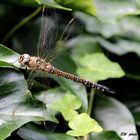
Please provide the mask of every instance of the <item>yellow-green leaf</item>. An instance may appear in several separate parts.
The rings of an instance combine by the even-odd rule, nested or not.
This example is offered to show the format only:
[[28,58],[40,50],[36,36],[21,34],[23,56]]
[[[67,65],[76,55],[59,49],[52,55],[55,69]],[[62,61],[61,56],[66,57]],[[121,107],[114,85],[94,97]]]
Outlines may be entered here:
[[108,78],[118,78],[124,76],[124,72],[118,63],[112,62],[102,53],[95,53],[93,54],[89,54],[84,56],[80,59],[80,63],[83,67],[78,68],[77,73],[83,77],[92,81],[95,81],[104,80]]
[[74,117],[69,123],[70,128],[74,130],[67,131],[68,136],[69,135],[76,136],[83,136],[91,132],[101,132],[103,130],[102,127],[93,119],[89,117],[91,116],[87,115],[89,114],[84,113],[80,114]]
[[59,100],[55,102],[51,105],[51,108],[55,110],[60,111],[65,119],[65,120],[69,121],[67,120],[70,120],[78,114],[76,111],[73,111],[81,107],[81,103],[79,99],[75,96],[71,94],[65,94],[67,95],[63,95],[65,96]]
[[57,0],[55,1],[62,5],[66,7],[70,8],[77,11],[81,11],[90,15],[95,16],[96,14],[96,10],[93,0]]

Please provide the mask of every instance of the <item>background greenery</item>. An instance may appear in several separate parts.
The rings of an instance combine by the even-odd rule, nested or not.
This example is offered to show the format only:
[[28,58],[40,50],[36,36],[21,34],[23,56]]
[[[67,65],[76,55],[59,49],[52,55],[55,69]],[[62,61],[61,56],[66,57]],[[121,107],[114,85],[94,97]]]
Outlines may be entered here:
[[[32,139],[37,140],[42,139],[57,140],[61,139],[68,140],[82,139],[89,140],[95,139],[100,140],[118,140],[122,139],[131,140],[137,140],[139,135],[140,115],[140,87],[139,89],[140,79],[140,60],[139,62],[140,51],[139,47],[140,43],[140,2],[137,0],[113,0],[115,1],[107,0],[55,0],[57,1],[49,0],[4,0],[0,2],[0,87],[0,139]],[[100,93],[68,80],[49,75],[44,75],[45,78],[42,81],[42,74],[32,74],[32,85],[27,86],[27,81],[30,71],[20,69],[17,59],[21,53],[30,53],[32,56],[37,54],[36,49],[38,42],[38,38],[40,30],[42,5],[52,8],[49,12],[55,13],[53,15],[55,26],[58,26],[58,39],[60,39],[64,30],[67,29],[59,45],[64,48],[52,63],[58,68],[104,85],[111,88],[117,92],[113,95],[108,93]],[[65,28],[73,17],[76,17],[73,23],[69,24],[69,28]],[[50,34],[54,36],[55,32]]]

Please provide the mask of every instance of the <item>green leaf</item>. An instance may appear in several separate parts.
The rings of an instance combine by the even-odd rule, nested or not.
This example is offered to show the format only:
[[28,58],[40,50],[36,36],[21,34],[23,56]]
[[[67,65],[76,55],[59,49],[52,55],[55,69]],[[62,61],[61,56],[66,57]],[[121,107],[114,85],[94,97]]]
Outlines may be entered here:
[[73,111],[81,107],[81,102],[76,98],[77,97],[71,94],[65,94],[63,98],[53,103],[51,107],[53,109],[61,112],[65,119],[66,120],[71,120],[74,116],[78,114],[76,111]]
[[51,112],[48,112],[47,109],[43,103],[33,98],[28,90],[26,82],[24,79],[24,77],[20,72],[16,71],[13,69],[0,68],[0,82],[1,80],[0,87],[0,139],[2,140],[9,136],[11,133],[12,132],[26,123],[30,121],[45,121],[43,120],[55,121],[56,123],[56,119],[51,114]]
[[90,118],[88,114],[84,113],[77,115],[71,120],[70,119],[69,125],[71,129],[74,129],[66,132],[68,133],[66,134],[73,136],[82,136],[86,135],[91,132],[101,132],[103,130],[100,126],[95,120]]
[[92,0],[85,0],[87,1],[81,0],[57,0],[55,1],[62,5],[70,8],[77,11],[81,11],[90,15],[95,16],[96,14],[96,9],[94,4]]
[[61,87],[67,91],[68,91],[73,94],[77,96],[78,98],[82,103],[82,111],[87,111],[88,107],[88,103],[87,94],[85,87],[82,85],[77,83],[70,80],[68,80],[64,78],[60,77],[62,78],[59,78],[55,76],[50,76],[57,81],[61,86]]
[[[14,68],[13,67],[12,65],[14,65],[17,67],[21,67],[20,66],[18,62],[18,60],[19,54],[15,52],[1,44],[0,45],[0,61],[5,61],[0,63],[0,67],[4,67],[4,65],[10,67]],[[10,63],[9,65],[7,64]],[[7,63],[4,63],[5,62]]]
[[112,43],[100,37],[98,37],[98,40],[101,45],[106,49],[109,51],[114,53],[118,55],[123,55],[130,52],[134,52],[135,53],[140,57],[140,43],[135,41],[122,39],[121,38],[116,40],[116,42],[114,43]]
[[[94,17],[88,15],[81,12],[75,12],[74,15],[83,22],[84,22],[86,30],[87,31],[90,33],[99,34],[100,34],[106,38],[109,38],[115,36],[119,36],[135,40],[140,40],[140,18],[137,16],[128,16],[123,18],[119,21],[115,23],[102,22],[102,21]],[[96,41],[96,39],[94,36],[94,40]]]
[[15,66],[11,63],[12,64],[2,61],[0,61],[0,67],[13,68],[17,69],[15,68],[17,67],[13,67]]
[[94,36],[86,35],[80,35],[72,39],[67,41],[65,45],[65,46],[69,48],[74,48],[70,51],[72,51],[72,57],[76,63],[77,64],[79,63],[80,57],[81,59],[84,55],[88,54],[92,54],[98,52],[102,52],[102,51],[98,44],[97,43],[96,38],[92,37]]
[[9,1],[18,5],[25,6],[38,6],[38,4],[41,5],[46,5],[48,7],[59,9],[71,11],[73,9],[67,8],[62,6],[55,2],[57,1],[53,0],[19,0],[21,1],[17,0],[9,0]]
[[45,104],[46,104],[47,108],[51,108],[52,104],[63,98],[64,94],[65,96],[66,91],[61,89],[62,88],[55,88],[51,89],[39,92],[33,95],[37,98],[37,99],[41,101]]
[[[81,100],[82,104],[82,109],[83,111],[87,111],[88,106],[87,93],[85,87],[82,85],[67,79],[60,77],[61,78],[51,75],[50,77],[56,80],[63,89],[70,92],[75,95]],[[52,65],[57,68],[63,71],[68,72],[74,74],[76,73],[76,66],[74,62],[69,55],[67,51],[67,50],[64,51],[59,54],[61,55],[56,55],[58,56],[54,59],[56,60],[52,62]]]
[[[133,133],[138,134],[136,128],[134,120],[132,115],[126,106],[115,99],[114,98],[102,96],[96,95],[94,103],[94,109],[93,113],[94,119],[95,117],[97,121],[100,122],[100,123],[104,129],[105,130],[112,130],[116,131],[119,136],[123,139],[132,140],[130,139],[137,140],[138,138],[138,136],[136,135],[130,137],[129,134]],[[120,134],[124,132],[128,135],[125,136]]]
[[71,11],[73,9],[67,8],[62,6],[55,2],[57,1],[54,0],[36,0],[36,2],[39,2],[37,3],[42,4],[52,8],[55,8],[65,10]]
[[34,6],[32,7],[37,6],[39,5],[33,0],[19,0],[21,1],[17,0],[9,0],[10,3],[13,3],[17,5],[26,6]]
[[76,46],[72,51],[72,57],[75,61],[78,64],[83,67],[78,67],[77,72],[80,76],[95,82],[99,80],[104,80],[108,78],[116,78],[124,76],[124,73],[120,66],[116,63],[114,63],[107,59],[103,53],[101,53],[101,50],[97,44],[98,38],[96,37],[97,38],[90,37],[92,36],[81,35],[67,42],[66,46],[68,47],[72,47]]
[[68,50],[64,48],[64,49],[57,54],[54,59],[51,63],[53,66],[63,71],[70,72],[70,73],[74,73],[75,75],[76,71],[76,65],[70,56],[69,51],[70,50]]
[[120,22],[118,26],[120,27],[121,33],[120,31],[120,36],[123,36],[129,38],[130,40],[134,39],[132,40],[136,40],[140,41],[140,20],[139,16],[126,16],[128,17],[123,18]]
[[58,133],[52,132],[54,133],[47,132],[43,130],[41,130],[31,125],[27,125],[23,127],[18,130],[18,135],[24,139],[28,139],[29,140],[29,139],[36,140],[76,140],[76,139],[72,137],[62,133]]
[[[87,93],[85,87],[82,85],[77,83],[70,80],[68,80],[64,78],[51,75],[47,75],[49,76],[57,81],[61,87],[65,90],[70,92],[75,95],[81,100],[82,104],[82,109],[83,111],[87,111],[88,106]],[[68,51],[64,51],[59,54],[61,55],[56,55],[58,56],[54,59],[56,60],[52,62],[52,65],[57,68],[63,71],[68,72],[74,74],[76,73],[76,66],[74,62],[71,58],[67,52]]]
[[130,91],[130,96],[128,92],[128,97],[126,101],[125,102],[125,103],[130,110],[133,115],[133,116],[135,120],[136,125],[139,126],[140,126],[140,108],[139,104],[140,100],[138,99],[140,99],[139,90],[139,88],[137,93],[135,90],[133,95],[132,96]]
[[62,114],[65,120],[68,121],[72,120],[77,114],[78,116],[78,112],[75,111],[71,109],[65,109],[61,111]]
[[[135,112],[133,112],[133,113],[135,120],[136,123],[139,127],[140,125],[140,111],[139,110],[135,110]],[[139,109],[138,107],[137,109]]]
[[108,59],[107,58],[103,53],[94,53],[96,54],[91,55],[93,54],[88,54],[84,56],[80,60],[80,64],[84,67],[78,68],[77,73],[87,79],[92,80],[90,81],[95,81],[104,80],[108,78],[118,78],[124,76],[124,72],[123,71],[119,65],[118,63],[112,62]]
[[112,22],[112,23],[116,22],[116,20],[124,16],[129,15],[136,15],[140,14],[139,6],[140,8],[140,6],[138,2],[137,1],[125,0],[121,1],[123,0],[114,0],[116,1],[108,0],[94,0],[94,1],[96,8],[96,14],[97,18],[98,18],[103,21],[106,22]]
[[[83,21],[85,25],[86,31],[90,32],[88,33],[100,34],[105,37],[108,38],[114,35],[124,35],[122,34],[123,30],[121,25],[120,27],[117,21],[117,23],[113,23],[103,22],[97,18],[95,17],[90,16],[86,14],[79,12],[75,12],[74,15],[78,18]],[[96,38],[93,39],[96,40]]]
[[99,140],[122,140],[117,134],[116,132],[112,131],[104,131],[100,133],[91,133],[89,136],[89,140],[94,140],[92,139]]
[[[35,95],[36,98],[46,104],[46,105],[48,109],[53,109],[54,111],[55,109],[54,114],[58,113],[58,111],[62,113],[63,116],[67,121],[71,119],[76,115],[78,114],[71,105],[72,101],[73,101],[78,103],[79,101],[79,104],[81,104],[78,99],[78,102],[76,100],[77,100],[75,96],[73,94],[71,98],[71,94],[70,96],[70,100],[72,100],[70,103],[65,100],[68,100],[63,98],[67,98],[68,95],[69,97],[69,93],[67,96],[67,92],[66,91],[59,88],[54,88],[56,89],[52,89],[45,91],[39,92],[39,94]],[[66,104],[66,106],[63,105]],[[65,103],[66,102],[68,103]]]
[[[76,110],[76,109],[80,108],[81,104],[81,102],[76,98],[77,97],[71,94],[67,94],[65,95],[64,96],[64,97],[58,101],[53,104],[52,107],[53,109],[61,111],[61,110],[70,109]],[[65,103],[65,107],[64,105]]]

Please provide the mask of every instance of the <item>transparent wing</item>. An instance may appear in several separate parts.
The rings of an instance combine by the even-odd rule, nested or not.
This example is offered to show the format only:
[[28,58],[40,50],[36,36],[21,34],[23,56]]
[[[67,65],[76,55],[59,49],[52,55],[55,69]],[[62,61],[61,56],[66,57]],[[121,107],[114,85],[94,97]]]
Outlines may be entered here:
[[38,55],[39,57],[43,58],[47,58],[48,55],[55,49],[58,32],[58,25],[57,18],[55,10],[51,10],[51,13],[47,8],[47,12],[43,10],[45,9],[43,7],[42,18],[42,22],[40,36],[38,46],[38,51],[37,49]]
[[69,36],[71,34],[65,35],[68,30],[68,27],[70,31],[72,29],[70,28],[69,28],[71,24],[74,20],[74,18],[72,18],[69,22],[64,29],[64,30],[60,36],[60,39],[56,42],[55,46],[56,45],[54,49],[51,53],[49,53],[48,57],[49,61],[52,61],[55,57],[57,53],[58,55],[58,52],[61,52],[63,47],[64,47],[63,41],[64,42],[65,42]]
[[[47,61],[46,62],[54,60],[55,56],[61,52],[63,52],[62,51],[64,47],[64,43],[70,36],[71,38],[71,32],[73,36],[74,35],[73,32],[78,32],[78,31],[81,27],[81,22],[80,22],[76,19],[75,18],[71,18],[67,24],[65,26],[62,22],[61,24],[61,19],[59,19],[59,30],[63,29],[62,30],[61,32],[58,36],[58,16],[55,10],[53,10],[52,9],[51,14],[47,11],[48,12],[44,12],[44,10],[43,9],[42,16],[42,26],[41,30],[39,43],[38,48],[38,56],[39,56]],[[49,13],[50,14],[44,14],[47,13]],[[57,40],[58,38],[58,42]]]
[[[46,61],[51,61],[55,60],[55,58],[57,59],[56,55],[60,55],[59,54],[61,55],[63,53],[63,49],[65,51],[64,45],[65,47],[65,42],[74,35],[75,35],[79,28],[81,28],[81,24],[80,21],[79,23],[77,19],[73,18],[72,17],[66,25],[64,25],[63,24],[63,28],[62,30],[56,43],[56,45],[52,52],[51,51],[46,59]],[[60,27],[59,28],[62,28],[62,24],[60,23],[61,25]]]

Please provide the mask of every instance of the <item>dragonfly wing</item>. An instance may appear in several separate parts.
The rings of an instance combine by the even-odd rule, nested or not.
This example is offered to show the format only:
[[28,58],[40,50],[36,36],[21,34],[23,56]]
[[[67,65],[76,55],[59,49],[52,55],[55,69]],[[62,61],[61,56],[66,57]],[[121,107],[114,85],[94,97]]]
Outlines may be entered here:
[[40,35],[38,47],[38,56],[42,58],[46,58],[49,54],[51,52],[52,52],[55,47],[56,39],[57,41],[58,31],[58,25],[56,13],[53,9],[53,13],[52,11],[51,15],[45,15],[43,12],[42,18],[42,22]]
[[[62,21],[60,17],[59,18],[59,25],[61,25],[61,27],[59,27],[59,29],[63,27],[62,26],[64,27],[62,32],[60,34],[58,38],[58,15],[53,9],[52,15],[48,16],[43,13],[42,20],[42,26],[41,30],[39,43],[38,48],[38,56],[39,56],[47,61],[45,62],[51,61],[55,58],[56,54],[60,54],[57,52],[61,52],[63,50],[64,46],[64,42],[70,37],[72,32],[74,31],[78,31],[78,30],[81,26],[79,21],[74,18],[71,18],[67,24],[65,25],[62,23],[60,22]],[[58,39],[58,42],[57,40]]]
[[76,35],[76,31],[78,31],[78,29],[82,27],[80,23],[77,22],[79,21],[75,18],[71,18],[67,24],[61,23],[61,20],[59,21],[60,23],[59,25],[61,26],[59,28],[62,30],[60,34],[59,32],[59,37],[55,45],[56,45],[52,52],[50,52],[48,58],[47,56],[46,61],[52,61],[57,59],[56,55],[57,56],[58,54],[58,57],[60,53],[60,56],[63,52],[63,49],[65,52],[65,42],[69,39],[74,35]]

